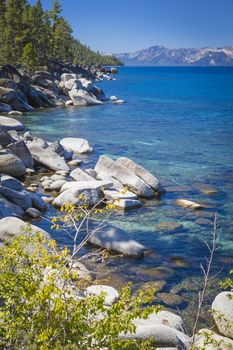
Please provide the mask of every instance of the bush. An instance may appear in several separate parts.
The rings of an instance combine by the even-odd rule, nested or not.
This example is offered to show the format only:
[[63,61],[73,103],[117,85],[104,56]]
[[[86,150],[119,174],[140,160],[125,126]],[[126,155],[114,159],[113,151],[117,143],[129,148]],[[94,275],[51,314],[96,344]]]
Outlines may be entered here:
[[130,287],[126,287],[121,290],[119,300],[107,309],[104,305],[104,294],[97,296],[80,297],[77,287],[74,283],[74,272],[67,264],[69,252],[66,248],[59,250],[53,240],[47,241],[41,232],[33,235],[29,231],[24,234],[20,234],[7,245],[0,248],[0,348],[7,349],[38,349],[42,350],[53,349],[63,349],[70,350],[75,349],[84,350],[97,349],[151,349],[150,341],[139,343],[133,340],[119,339],[119,333],[134,332],[135,328],[131,320],[136,317],[145,318],[151,313],[159,311],[159,307],[151,306],[142,308],[142,305],[151,302],[154,291],[140,292],[132,297]]

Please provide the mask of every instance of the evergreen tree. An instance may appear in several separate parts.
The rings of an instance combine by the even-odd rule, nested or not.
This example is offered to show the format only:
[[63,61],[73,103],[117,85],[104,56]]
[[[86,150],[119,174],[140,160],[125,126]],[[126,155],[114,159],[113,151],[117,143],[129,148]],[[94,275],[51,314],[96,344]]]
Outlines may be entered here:
[[102,56],[97,52],[93,52],[90,48],[82,44],[72,36],[72,29],[70,25],[61,15],[62,9],[58,0],[54,0],[51,11],[44,11],[40,0],[36,0],[35,4],[31,5],[27,0],[0,0],[0,63],[21,64],[25,67],[28,66],[29,71],[45,65],[52,59],[62,63],[68,62],[74,64],[94,64],[117,65],[122,63],[112,56]]
[[37,67],[38,65],[38,58],[36,54],[35,48],[33,47],[32,43],[28,43],[24,46],[22,54],[22,65],[28,73],[33,73]]
[[0,0],[0,64],[3,63],[4,63],[5,59],[7,44],[5,40],[5,25],[6,27],[5,19],[5,0]]

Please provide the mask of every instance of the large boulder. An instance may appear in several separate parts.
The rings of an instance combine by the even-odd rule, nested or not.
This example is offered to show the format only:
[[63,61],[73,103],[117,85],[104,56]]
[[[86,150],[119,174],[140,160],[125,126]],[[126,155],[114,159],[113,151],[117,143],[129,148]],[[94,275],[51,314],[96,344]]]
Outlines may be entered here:
[[0,124],[5,131],[12,130],[20,131],[24,130],[24,125],[22,123],[15,119],[11,117],[0,116]]
[[70,152],[64,149],[64,147],[57,141],[55,141],[55,142],[48,146],[48,150],[50,150],[56,153],[65,159],[68,160],[72,158],[72,152]]
[[8,149],[10,149],[17,157],[21,159],[24,164],[26,168],[33,168],[34,164],[33,158],[27,146],[24,141],[23,142],[22,140],[15,143],[8,145]]
[[49,170],[56,171],[62,170],[66,171],[70,170],[63,158],[58,155],[58,154],[50,150],[41,148],[41,147],[33,145],[34,144],[28,144],[28,147],[31,153],[33,158],[38,164],[43,166],[49,169]]
[[233,342],[231,339],[221,336],[217,334],[211,330],[207,329],[201,329],[195,336],[194,341],[194,345],[192,349],[195,350],[232,350],[233,348]]
[[91,181],[94,179],[91,176],[81,169],[79,168],[77,168],[73,170],[70,174],[70,175],[74,180],[79,181]]
[[98,181],[93,179],[92,181],[74,181],[66,182],[62,187],[60,192],[65,192],[63,191],[69,190],[78,191],[88,189],[94,189],[100,192],[103,190],[101,189],[106,189],[112,186],[112,183],[107,181]]
[[71,89],[73,90],[69,91],[69,96],[73,102],[73,105],[76,106],[82,106],[95,105],[102,104],[102,102],[98,100],[97,99],[94,94],[89,93],[86,91],[81,89],[77,90],[78,89]]
[[116,227],[109,225],[105,225],[104,227],[98,230],[91,234],[88,240],[91,244],[104,248],[108,249],[108,250],[117,252],[127,256],[142,257],[146,248],[141,244],[134,240],[132,236],[128,233]]
[[126,168],[120,164],[106,156],[101,156],[98,161],[95,167],[95,171],[98,173],[102,172],[108,174],[113,177],[120,181],[123,185],[128,187],[131,191],[139,195],[140,196],[149,198],[153,197],[153,192],[152,188],[148,185],[132,171]]
[[89,145],[88,141],[82,138],[77,138],[69,137],[67,138],[63,138],[60,142],[60,143],[64,148],[65,149],[69,151],[71,150],[72,151],[75,153],[81,154],[85,153],[89,153],[93,151],[93,148]]
[[69,203],[75,206],[87,205],[92,206],[100,202],[101,198],[98,190],[89,188],[83,189],[73,188],[75,189],[69,189],[63,192],[57,197],[55,199],[52,204],[57,207],[61,207],[66,204]]
[[157,178],[148,171],[141,166],[130,159],[126,157],[121,157],[116,160],[116,161],[119,165],[120,164],[128,169],[132,171],[138,176],[151,187],[156,191],[160,192],[163,190],[160,182]]
[[149,325],[144,325],[136,326],[136,330],[135,333],[120,334],[120,338],[129,339],[142,340],[146,340],[148,339],[152,340],[154,346],[163,348],[170,347],[174,347],[180,350],[188,350],[190,346],[191,339],[183,333],[171,327],[165,325],[159,324],[153,324]]
[[215,298],[212,304],[212,310],[214,319],[219,331],[225,336],[233,339],[233,292],[220,292]]
[[14,237],[14,236],[25,233],[29,230],[27,229],[30,228],[30,233],[31,231],[34,235],[36,232],[42,232],[48,240],[50,237],[49,233],[34,225],[29,225],[23,221],[17,218],[13,217],[6,217],[0,220],[0,241],[5,242],[3,241],[8,241]]
[[181,317],[169,311],[163,310],[162,310],[157,313],[148,314],[150,315],[145,319],[141,319],[137,318],[133,320],[133,324],[137,327],[142,326],[163,325],[165,325],[175,329],[182,332],[184,331],[184,325],[183,321]]
[[15,191],[23,191],[24,189],[24,188],[20,181],[15,178],[8,175],[2,175],[0,178],[0,184],[5,187],[9,188]]
[[9,216],[19,217],[19,218],[23,217],[24,213],[24,210],[4,197],[5,196],[0,195],[0,218],[3,218]]
[[11,88],[0,87],[0,102],[2,102],[11,106],[12,109],[22,111],[30,111],[33,109],[29,104],[27,99],[23,93],[19,90],[9,89]]
[[0,194],[6,198],[10,201],[17,205],[24,210],[25,210],[31,207],[32,205],[32,201],[30,195],[25,191],[16,191],[4,186],[0,185]]
[[26,168],[23,162],[14,154],[9,150],[3,150],[1,151],[0,152],[0,172],[15,177],[20,177],[24,175],[26,171]]
[[30,85],[26,82],[22,81],[18,85],[20,89],[27,98],[31,106],[34,106],[30,108],[34,109],[33,108],[33,107],[37,108],[44,107],[51,107],[55,106],[54,102],[52,100],[47,94],[43,93],[39,87]]

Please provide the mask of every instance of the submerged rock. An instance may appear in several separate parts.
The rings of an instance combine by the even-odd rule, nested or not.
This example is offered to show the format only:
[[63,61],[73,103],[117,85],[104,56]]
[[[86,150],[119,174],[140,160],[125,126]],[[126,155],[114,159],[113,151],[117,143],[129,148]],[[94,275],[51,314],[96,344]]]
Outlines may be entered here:
[[196,210],[203,209],[204,207],[203,205],[189,200],[183,199],[177,199],[176,202],[177,205],[183,207],[190,209]]
[[172,232],[179,231],[183,229],[183,225],[179,223],[175,222],[167,221],[169,222],[160,222],[156,225],[156,229],[160,230],[158,231],[168,232]]
[[144,252],[147,249],[143,245],[134,240],[132,236],[128,233],[120,229],[110,225],[105,225],[103,228],[95,232],[89,237],[88,241],[93,244],[107,249],[111,251],[115,251],[124,255],[139,257],[143,256]]

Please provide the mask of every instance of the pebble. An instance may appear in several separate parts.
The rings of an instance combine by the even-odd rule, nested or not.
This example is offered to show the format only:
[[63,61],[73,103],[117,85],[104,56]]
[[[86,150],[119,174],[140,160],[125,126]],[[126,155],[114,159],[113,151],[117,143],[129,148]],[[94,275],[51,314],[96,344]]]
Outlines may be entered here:
[[41,216],[41,212],[38,210],[34,208],[29,208],[26,210],[26,214],[33,218],[39,218]]

